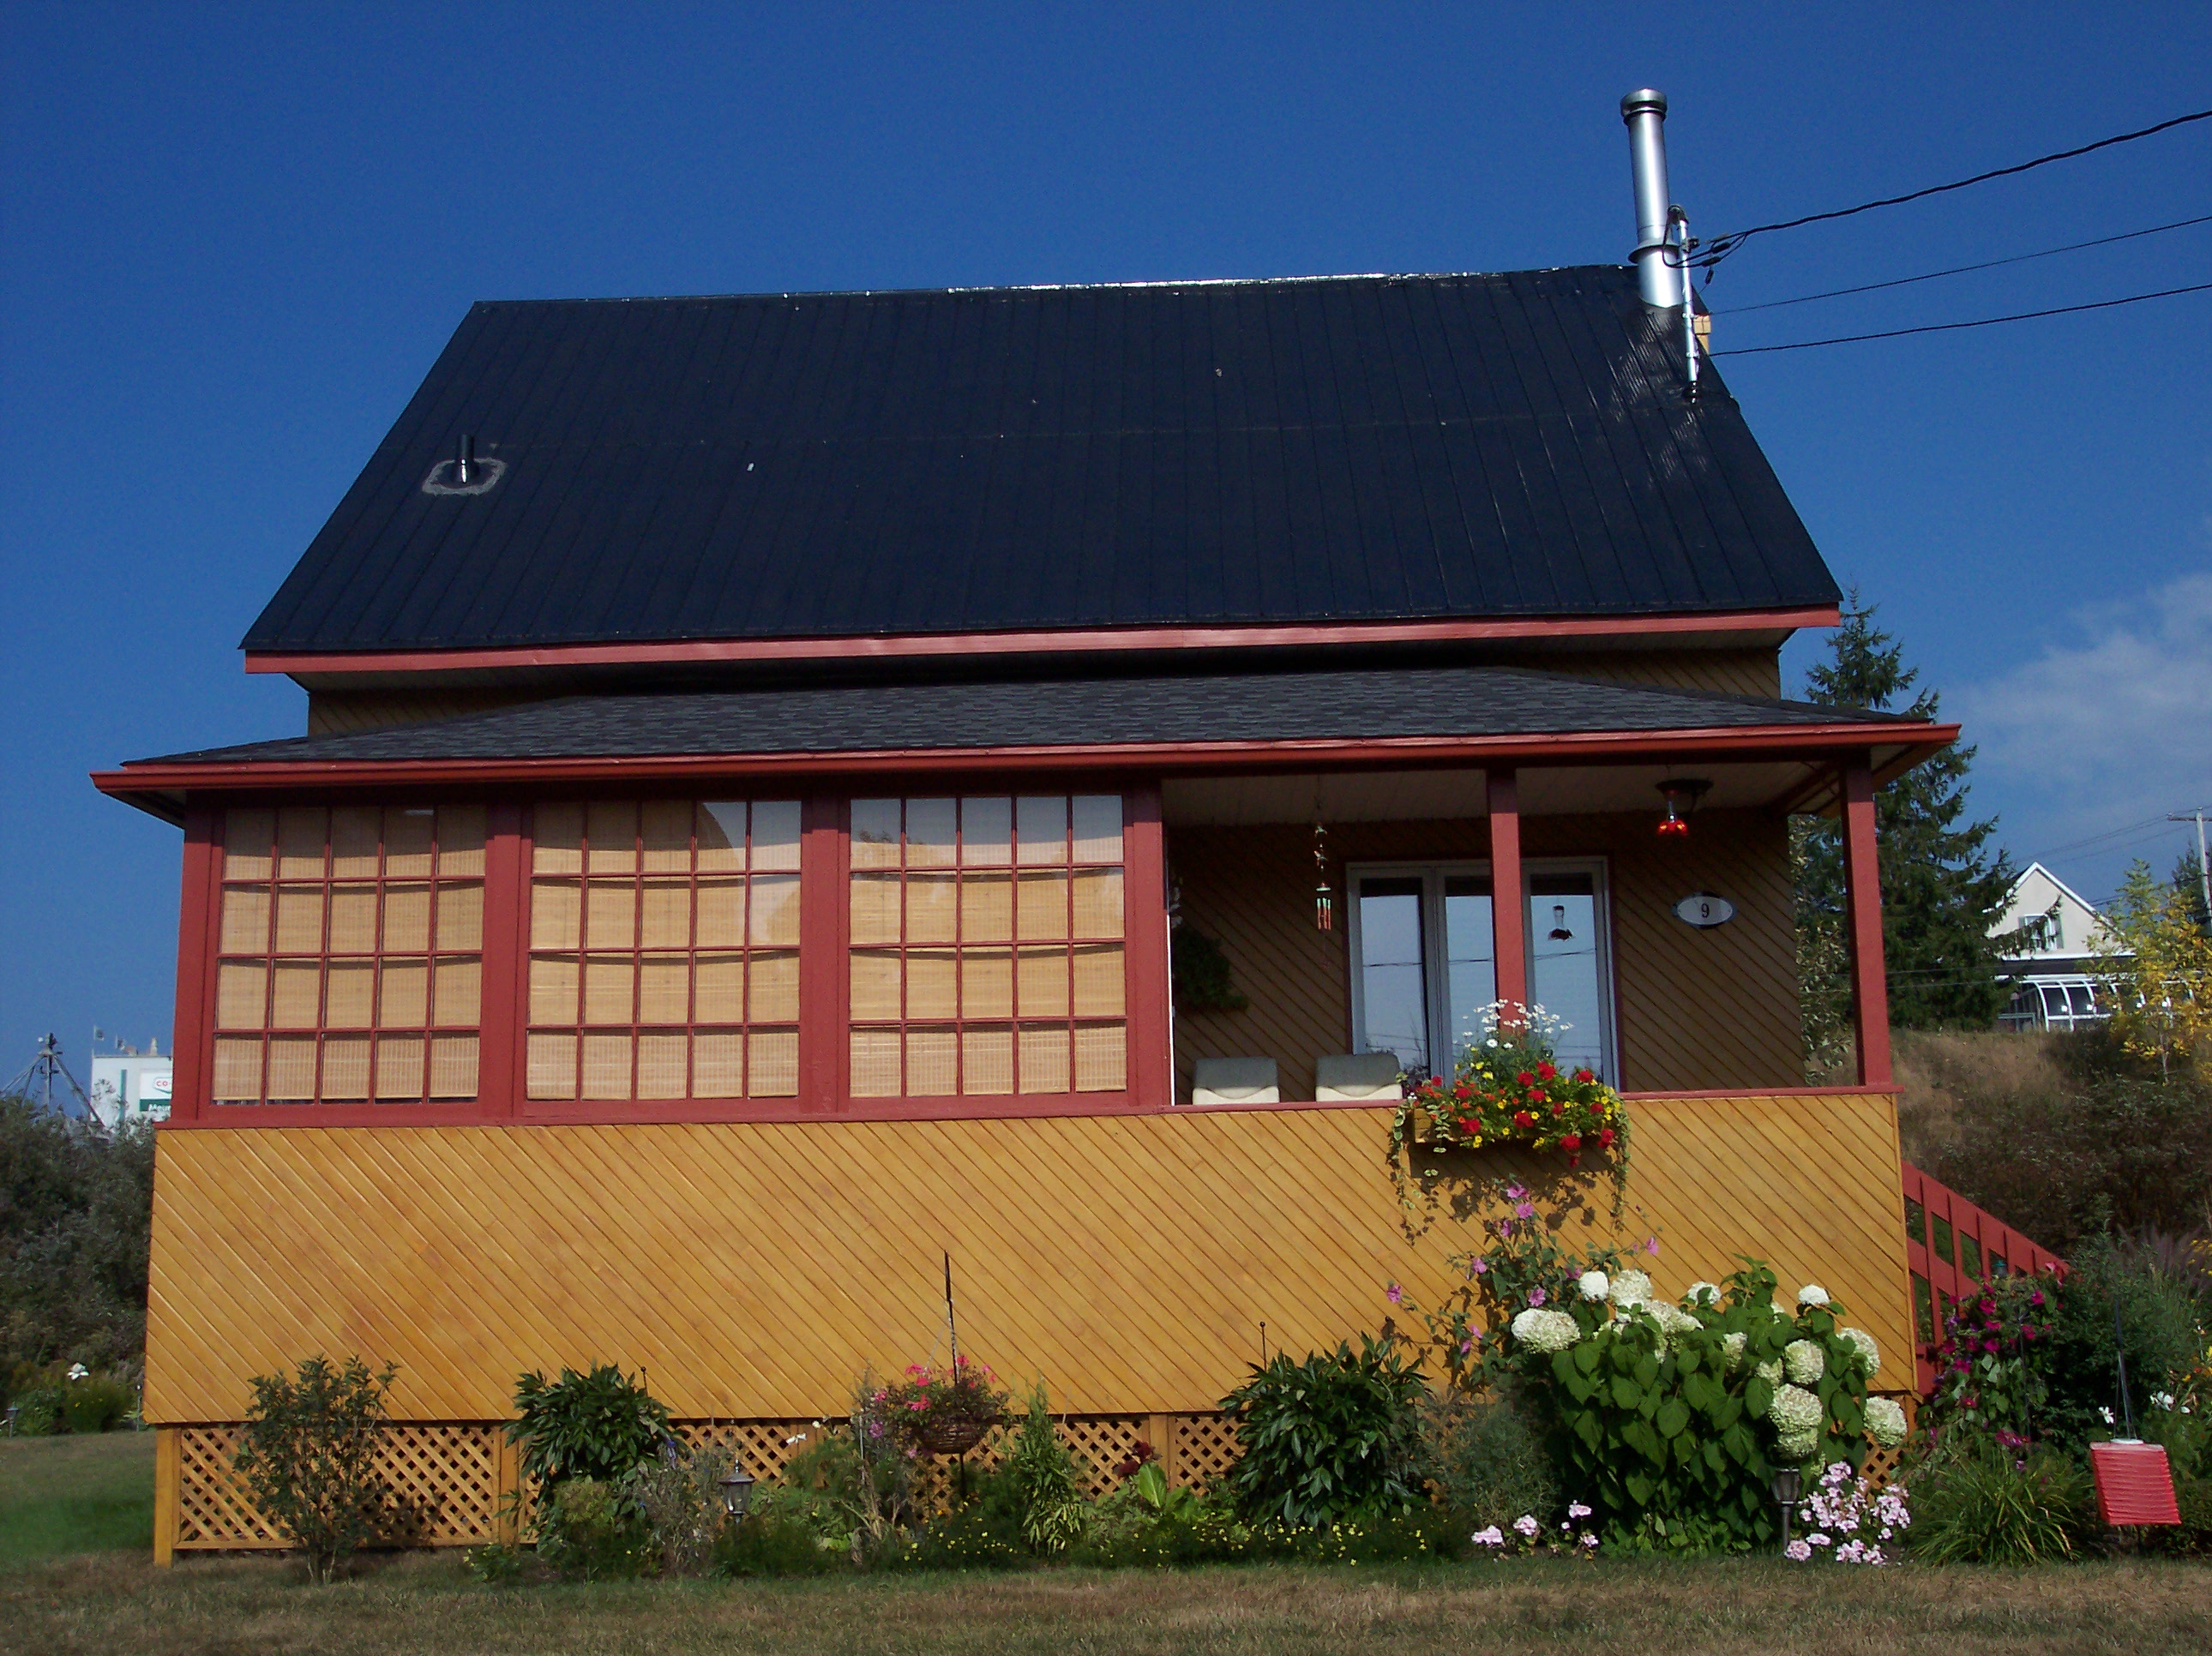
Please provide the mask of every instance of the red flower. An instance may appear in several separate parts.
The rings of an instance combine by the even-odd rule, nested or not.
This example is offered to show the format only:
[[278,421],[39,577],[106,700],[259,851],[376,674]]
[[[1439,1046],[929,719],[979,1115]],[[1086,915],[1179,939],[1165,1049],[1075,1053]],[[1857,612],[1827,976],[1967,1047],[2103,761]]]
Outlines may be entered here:
[[1615,1131],[1610,1128],[1601,1129],[1597,1137],[1600,1148],[1609,1148],[1615,1137]]
[[1589,1083],[1595,1080],[1594,1072],[1586,1068],[1579,1068],[1574,1072],[1573,1079],[1579,1083]]
[[1532,1083],[1534,1077],[1529,1071],[1522,1071],[1517,1073],[1516,1079],[1518,1083],[1524,1087],[1528,1087]]
[[1552,1107],[1552,1113],[1556,1117],[1564,1113],[1564,1106],[1560,1104],[1554,1104]]
[[1549,1081],[1556,1078],[1558,1072],[1552,1064],[1547,1062],[1539,1064],[1536,1073],[1541,1080]]
[[1534,1118],[1528,1112],[1524,1110],[1516,1113],[1513,1119],[1516,1127],[1524,1130],[1531,1128],[1534,1125]]
[[1477,1122],[1472,1118],[1462,1118],[1455,1124],[1462,1132],[1472,1135],[1477,1131]]
[[1580,1136],[1574,1133],[1567,1133],[1559,1139],[1560,1148],[1571,1153],[1580,1150],[1582,1141]]

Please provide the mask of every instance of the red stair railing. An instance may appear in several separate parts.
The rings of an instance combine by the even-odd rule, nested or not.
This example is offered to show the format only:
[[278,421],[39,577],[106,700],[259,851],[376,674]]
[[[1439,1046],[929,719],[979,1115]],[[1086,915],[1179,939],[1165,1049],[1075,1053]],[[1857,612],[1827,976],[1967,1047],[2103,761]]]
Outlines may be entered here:
[[2008,1274],[2047,1274],[2063,1278],[2065,1261],[1911,1165],[1901,1165],[1915,1329],[1917,1386],[1923,1396],[1932,1394],[1936,1384],[1935,1349],[1940,1343],[1943,1314],[1950,1303],[1979,1292],[1984,1284]]

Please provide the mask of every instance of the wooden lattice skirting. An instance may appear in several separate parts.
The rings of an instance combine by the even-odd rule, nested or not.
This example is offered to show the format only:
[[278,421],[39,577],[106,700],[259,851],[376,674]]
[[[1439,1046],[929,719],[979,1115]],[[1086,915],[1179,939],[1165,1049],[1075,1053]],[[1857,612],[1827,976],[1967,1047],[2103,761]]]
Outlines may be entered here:
[[[519,1462],[501,1422],[408,1423],[384,1428],[380,1467],[398,1497],[403,1521],[394,1540],[418,1546],[467,1546],[513,1538],[511,1496],[519,1484]],[[240,1426],[225,1423],[161,1428],[157,1447],[156,1557],[164,1562],[172,1551],[279,1548],[286,1544],[258,1511],[231,1465]],[[1059,1435],[1088,1471],[1090,1494],[1100,1495],[1115,1484],[1114,1469],[1134,1455],[1139,1441],[1150,1446],[1170,1483],[1205,1490],[1235,1459],[1234,1429],[1220,1413],[1069,1415],[1059,1420]],[[688,1444],[712,1443],[736,1448],[750,1472],[765,1482],[779,1477],[790,1459],[825,1429],[821,1420],[678,1422],[676,1432]],[[966,1458],[969,1467],[984,1471],[999,1464],[1010,1428],[995,1430]],[[1897,1466],[1898,1451],[1871,1450],[1863,1471],[1878,1483],[1886,1483]],[[956,1463],[940,1457],[924,1482],[925,1498],[950,1489]],[[1891,1393],[1913,1413],[1917,1395]]]
[[[395,1541],[413,1546],[467,1546],[513,1538],[510,1498],[519,1483],[519,1463],[501,1422],[407,1423],[383,1428],[380,1467],[398,1496],[402,1520]],[[286,1544],[253,1503],[233,1467],[240,1424],[219,1423],[161,1428],[157,1447],[156,1551],[280,1548]],[[1133,1456],[1140,1440],[1151,1447],[1171,1483],[1203,1489],[1235,1459],[1233,1430],[1220,1414],[1066,1416],[1059,1420],[1060,1436],[1088,1471],[1091,1493],[1101,1494],[1114,1484],[1114,1468]],[[823,1431],[825,1422],[809,1419],[678,1422],[676,1432],[688,1445],[711,1442],[736,1448],[750,1472],[765,1482],[779,1477],[790,1459]],[[986,1470],[998,1464],[1010,1429],[1001,1427],[965,1457],[970,1468]],[[957,1469],[952,1459],[939,1458],[923,1483],[925,1497],[949,1490]]]

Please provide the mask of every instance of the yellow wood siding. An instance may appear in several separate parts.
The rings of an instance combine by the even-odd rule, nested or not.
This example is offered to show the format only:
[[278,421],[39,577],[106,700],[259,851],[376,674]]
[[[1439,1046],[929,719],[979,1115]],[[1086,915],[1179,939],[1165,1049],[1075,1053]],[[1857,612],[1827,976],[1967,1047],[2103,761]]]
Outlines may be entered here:
[[[1786,822],[1757,811],[1700,811],[1688,840],[1660,841],[1649,816],[1522,818],[1525,857],[1604,856],[1607,860],[1621,1058],[1627,1088],[1658,1091],[1799,1086],[1803,1081]],[[1249,1008],[1243,1012],[1177,1012],[1176,1027],[1178,1096],[1187,1101],[1197,1059],[1253,1055],[1275,1058],[1284,1099],[1313,1097],[1315,1059],[1351,1050],[1347,928],[1322,933],[1314,924],[1312,836],[1307,827],[1261,825],[1230,828],[1170,827],[1167,845],[1185,924],[1220,942]],[[1486,827],[1480,821],[1346,824],[1330,828],[1331,881],[1345,901],[1344,864],[1366,861],[1484,859],[1488,854]],[[1726,895],[1738,908],[1729,925],[1700,931],[1674,916],[1672,904],[1698,889]]]
[[[1361,1108],[922,1122],[164,1131],[158,1140],[145,1413],[161,1425],[237,1421],[251,1379],[317,1352],[398,1362],[394,1415],[428,1422],[504,1417],[520,1371],[609,1360],[647,1370],[653,1391],[684,1419],[805,1419],[840,1407],[863,1363],[884,1372],[943,1350],[942,1253],[952,1253],[963,1345],[1017,1384],[1045,1375],[1059,1407],[1077,1413],[1177,1413],[1211,1409],[1257,1355],[1262,1320],[1270,1347],[1303,1352],[1379,1325],[1390,1281],[1432,1302],[1455,1285],[1445,1259],[1474,1234],[1446,1214],[1411,1239],[1383,1159],[1387,1113]],[[1654,1275],[1668,1291],[1727,1272],[1740,1253],[1772,1261],[1788,1288],[1819,1280],[1882,1343],[1891,1385],[1911,1383],[1904,1233],[1893,1112],[1884,1095],[1646,1101],[1637,1107],[1626,1243],[1660,1235]],[[1454,1173],[1557,1179],[1556,1168],[1480,1155]]]

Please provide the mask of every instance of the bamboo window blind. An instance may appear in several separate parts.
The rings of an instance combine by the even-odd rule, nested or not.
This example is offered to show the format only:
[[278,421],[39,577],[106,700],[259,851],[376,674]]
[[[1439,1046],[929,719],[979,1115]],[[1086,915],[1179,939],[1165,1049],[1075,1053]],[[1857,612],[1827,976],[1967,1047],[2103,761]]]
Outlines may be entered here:
[[855,1097],[1123,1091],[1127,1085],[1121,798],[1108,795],[854,799],[850,808],[850,1090]]
[[652,800],[538,804],[533,815],[529,931],[527,1092],[532,1100],[792,1097],[798,1090],[800,804],[795,802]]
[[486,817],[482,805],[360,806],[229,810],[223,823],[212,1100],[217,1103],[466,1101],[477,1095]]

